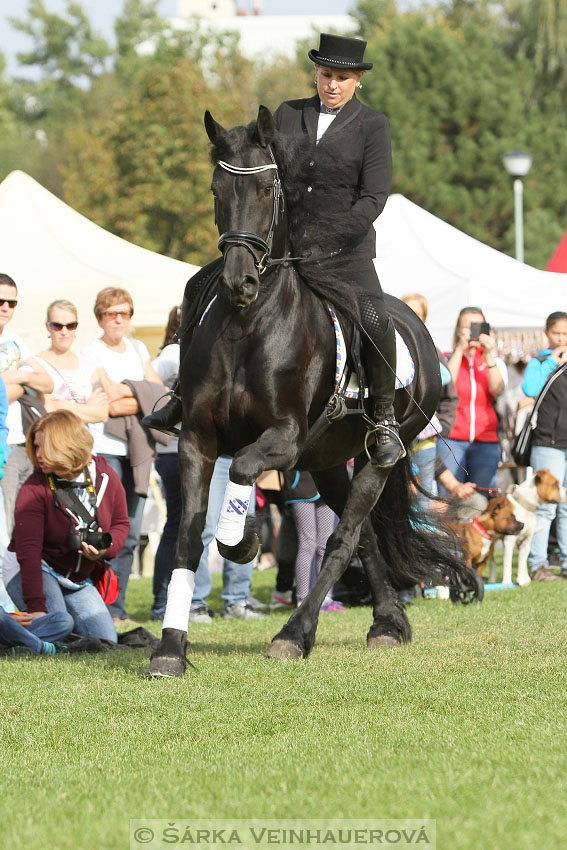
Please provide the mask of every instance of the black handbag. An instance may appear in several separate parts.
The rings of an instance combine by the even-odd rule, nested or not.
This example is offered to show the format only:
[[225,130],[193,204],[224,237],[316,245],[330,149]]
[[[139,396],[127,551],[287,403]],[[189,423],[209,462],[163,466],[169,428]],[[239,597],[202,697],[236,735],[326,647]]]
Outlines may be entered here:
[[515,439],[511,449],[512,456],[517,466],[522,467],[526,467],[530,465],[530,459],[532,438],[535,425],[532,419],[532,415],[530,415],[524,424],[520,432]]
[[517,466],[526,467],[530,465],[530,461],[531,447],[533,434],[537,424],[537,416],[540,405],[552,384],[567,368],[567,364],[562,364],[555,369],[548,377],[536,399],[531,412],[520,432],[514,442],[511,450],[512,456]]

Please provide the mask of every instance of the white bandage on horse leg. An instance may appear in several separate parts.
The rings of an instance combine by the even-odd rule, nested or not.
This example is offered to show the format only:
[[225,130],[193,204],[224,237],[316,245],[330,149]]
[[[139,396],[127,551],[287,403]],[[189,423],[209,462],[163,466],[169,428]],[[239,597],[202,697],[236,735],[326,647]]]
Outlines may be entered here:
[[187,632],[189,623],[190,608],[195,584],[195,573],[185,568],[175,568],[168,586],[166,609],[163,621],[163,628],[172,628]]
[[216,539],[228,546],[234,546],[242,540],[248,507],[252,490],[252,485],[238,485],[229,480],[225,491],[225,495],[216,531]]

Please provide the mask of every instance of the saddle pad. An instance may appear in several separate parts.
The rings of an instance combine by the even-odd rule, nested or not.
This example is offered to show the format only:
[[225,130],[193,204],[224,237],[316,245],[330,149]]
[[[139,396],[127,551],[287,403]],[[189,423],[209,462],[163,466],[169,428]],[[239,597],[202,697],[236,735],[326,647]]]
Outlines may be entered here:
[[[415,374],[415,366],[409,350],[401,335],[396,331],[396,375],[395,390],[406,387],[413,381]],[[337,387],[346,368],[347,358],[347,349],[342,329],[339,321],[332,308],[328,307],[335,331],[336,345],[336,367],[335,380]],[[357,378],[354,373],[345,392],[345,398],[358,398],[358,385]],[[366,398],[369,390],[366,390]]]
[[[395,390],[406,387],[413,381],[415,374],[415,366],[409,350],[405,342],[396,328],[395,332],[396,342],[396,375]],[[335,381],[337,387],[346,368],[347,358],[347,349],[340,323],[332,308],[328,307],[329,313],[333,323],[336,341],[336,364]],[[352,375],[344,397],[354,399],[358,398],[358,388],[356,375]],[[216,294],[205,310],[199,322],[200,326],[216,298]],[[366,390],[365,396],[368,397],[368,390]]]

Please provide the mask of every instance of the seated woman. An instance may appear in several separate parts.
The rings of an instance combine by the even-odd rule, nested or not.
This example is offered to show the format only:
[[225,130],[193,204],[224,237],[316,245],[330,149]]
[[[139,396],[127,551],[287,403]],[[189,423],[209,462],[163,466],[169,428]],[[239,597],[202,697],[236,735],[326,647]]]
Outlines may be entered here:
[[[124,491],[117,475],[103,458],[92,456],[93,438],[78,417],[70,411],[57,410],[35,421],[29,430],[26,443],[27,454],[36,468],[20,489],[16,504],[14,532],[4,562],[4,579],[8,592],[20,610],[26,610],[33,620],[53,611],[67,611],[73,618],[75,632],[84,636],[102,638],[116,642],[117,634],[108,609],[92,582],[91,575],[102,559],[109,560],[119,552],[127,537],[129,525]],[[71,535],[87,525],[73,509],[62,505],[53,492],[65,488],[74,492],[87,510],[97,521],[99,529],[110,533],[112,540],[107,549],[98,549],[83,540],[77,546]],[[91,496],[96,496],[96,507],[91,506]]]
[[44,396],[44,405],[48,412],[59,409],[65,409],[74,412],[85,423],[105,422],[108,418],[109,410],[108,398],[102,386],[104,371],[101,367],[91,371],[84,359],[72,351],[78,325],[77,309],[71,301],[59,299],[50,304],[47,309],[46,326],[51,342],[49,347],[34,358],[53,380],[53,390]]

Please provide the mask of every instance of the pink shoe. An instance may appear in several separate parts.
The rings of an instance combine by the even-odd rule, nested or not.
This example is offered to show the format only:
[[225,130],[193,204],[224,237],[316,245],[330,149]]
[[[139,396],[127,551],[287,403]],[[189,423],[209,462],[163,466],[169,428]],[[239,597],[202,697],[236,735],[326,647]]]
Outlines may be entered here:
[[344,605],[340,601],[336,601],[331,599],[326,599],[320,608],[320,613],[333,613],[342,612],[346,610]]

